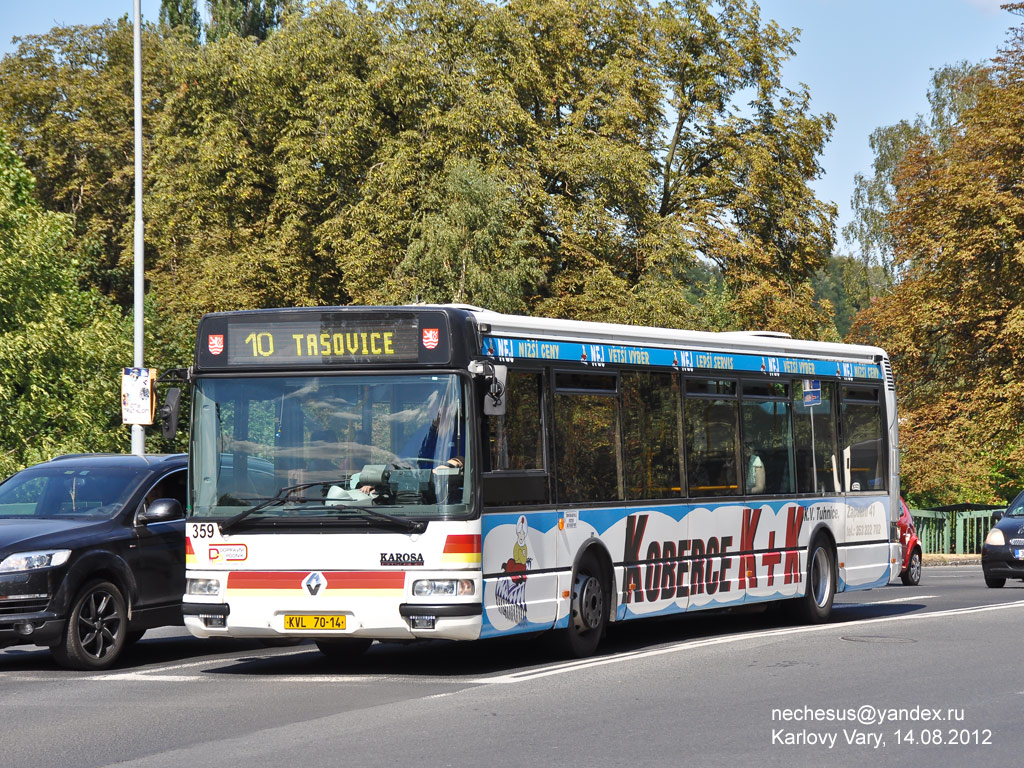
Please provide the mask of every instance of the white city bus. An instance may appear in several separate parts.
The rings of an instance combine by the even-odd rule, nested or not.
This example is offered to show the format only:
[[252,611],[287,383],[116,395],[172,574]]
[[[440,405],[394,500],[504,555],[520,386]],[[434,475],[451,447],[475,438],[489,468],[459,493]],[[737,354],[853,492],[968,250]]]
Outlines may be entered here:
[[895,392],[886,354],[878,348],[794,340],[782,334],[708,333],[504,315],[468,306],[418,306],[279,309],[209,314],[201,320],[193,369],[185,624],[197,637],[312,638],[325,654],[362,652],[373,640],[470,639],[553,630],[572,655],[594,652],[608,622],[785,599],[807,622],[827,621],[835,593],[887,584],[894,572],[899,489]]

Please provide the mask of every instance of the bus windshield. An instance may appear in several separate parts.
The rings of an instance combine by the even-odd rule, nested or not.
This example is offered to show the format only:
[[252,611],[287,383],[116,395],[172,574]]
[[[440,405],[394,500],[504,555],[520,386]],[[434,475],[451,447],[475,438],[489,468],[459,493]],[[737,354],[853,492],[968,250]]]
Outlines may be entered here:
[[192,517],[222,520],[224,525],[267,526],[324,526],[380,527],[415,520],[468,517],[472,510],[471,458],[466,412],[466,381],[456,374],[381,374],[374,375],[201,378],[195,385],[192,443]]

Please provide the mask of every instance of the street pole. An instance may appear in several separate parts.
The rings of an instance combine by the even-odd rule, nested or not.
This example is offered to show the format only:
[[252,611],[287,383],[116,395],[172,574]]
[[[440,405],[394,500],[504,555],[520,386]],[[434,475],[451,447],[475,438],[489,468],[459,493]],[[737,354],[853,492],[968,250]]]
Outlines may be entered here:
[[[143,327],[144,299],[144,256],[142,192],[142,68],[141,45],[141,0],[134,0],[134,128],[135,192],[134,247],[134,368],[144,368],[144,344]],[[136,424],[132,426],[131,441],[131,453],[142,456],[145,452],[145,431],[142,425]]]

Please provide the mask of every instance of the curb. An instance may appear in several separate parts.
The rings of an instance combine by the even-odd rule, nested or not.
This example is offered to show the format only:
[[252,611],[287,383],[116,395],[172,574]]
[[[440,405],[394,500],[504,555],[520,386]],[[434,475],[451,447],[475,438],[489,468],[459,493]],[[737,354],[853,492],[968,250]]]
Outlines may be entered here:
[[980,565],[981,559],[981,555],[969,554],[925,554],[922,558],[922,566],[939,566],[962,565]]

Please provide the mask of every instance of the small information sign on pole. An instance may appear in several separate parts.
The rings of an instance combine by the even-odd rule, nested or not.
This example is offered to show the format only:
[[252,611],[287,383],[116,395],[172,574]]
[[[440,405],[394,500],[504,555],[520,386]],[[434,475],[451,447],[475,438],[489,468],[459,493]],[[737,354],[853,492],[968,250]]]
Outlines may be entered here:
[[820,380],[803,380],[803,404],[808,407],[818,406],[822,404],[822,400]]
[[123,369],[121,386],[122,424],[141,425],[152,425],[154,420],[156,411],[156,400],[152,385],[155,380],[157,371],[153,368],[132,367]]

